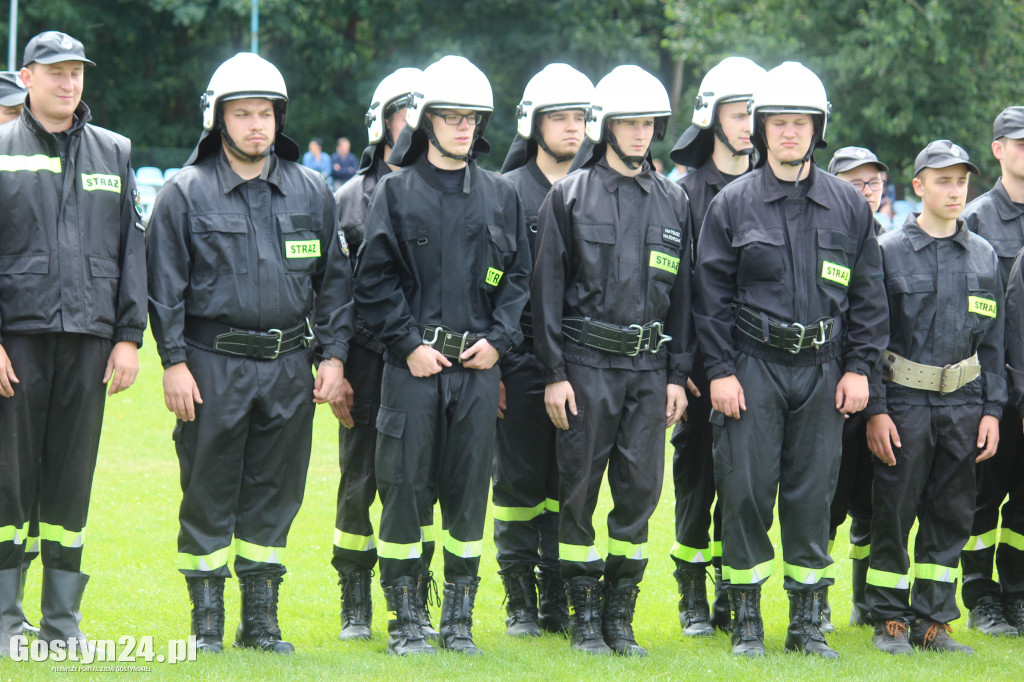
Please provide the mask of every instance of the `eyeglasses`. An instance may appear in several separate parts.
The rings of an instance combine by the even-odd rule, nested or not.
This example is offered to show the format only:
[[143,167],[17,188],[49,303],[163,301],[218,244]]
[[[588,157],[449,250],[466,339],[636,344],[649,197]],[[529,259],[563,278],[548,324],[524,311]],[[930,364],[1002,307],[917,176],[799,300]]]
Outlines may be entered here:
[[866,186],[873,191],[881,190],[886,183],[880,179],[873,179],[866,182],[858,180],[854,180],[848,181],[859,191],[863,191]]
[[436,115],[444,120],[447,125],[454,126],[459,126],[464,120],[471,126],[479,125],[483,119],[483,114],[476,112],[472,112],[467,114],[434,112]]

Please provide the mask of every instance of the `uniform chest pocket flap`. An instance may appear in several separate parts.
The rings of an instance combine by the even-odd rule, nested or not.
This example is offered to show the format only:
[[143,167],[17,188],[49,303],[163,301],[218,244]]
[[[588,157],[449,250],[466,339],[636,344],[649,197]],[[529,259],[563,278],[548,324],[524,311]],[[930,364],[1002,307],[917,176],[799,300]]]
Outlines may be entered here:
[[847,290],[849,286],[852,274],[849,257],[847,253],[849,238],[846,233],[833,230],[817,230],[817,239],[818,272],[821,283],[826,286]]
[[248,270],[248,241],[250,229],[247,217],[240,214],[193,215],[189,222],[196,273],[237,274],[246,274]]
[[966,273],[966,279],[968,294],[967,308],[969,322],[972,318],[984,320],[996,318],[998,314],[998,306],[995,294],[995,279],[990,275],[974,273]]
[[885,281],[888,292],[892,318],[903,320],[903,324],[910,324],[914,330],[925,330],[930,329],[934,315],[936,283],[935,276],[930,274],[892,275]]
[[284,260],[287,271],[309,272],[315,269],[319,260],[323,255],[320,238],[312,223],[311,217],[306,214],[280,214],[275,216]]
[[503,279],[505,271],[512,261],[512,256],[517,250],[514,237],[506,232],[498,225],[486,225],[487,238],[485,242],[487,250],[486,259],[487,267],[481,287],[492,290],[497,288]]
[[745,229],[735,233],[731,240],[732,247],[739,252],[739,279],[741,283],[760,282],[780,282],[784,279],[786,261],[784,251],[785,240],[782,228],[759,228]]

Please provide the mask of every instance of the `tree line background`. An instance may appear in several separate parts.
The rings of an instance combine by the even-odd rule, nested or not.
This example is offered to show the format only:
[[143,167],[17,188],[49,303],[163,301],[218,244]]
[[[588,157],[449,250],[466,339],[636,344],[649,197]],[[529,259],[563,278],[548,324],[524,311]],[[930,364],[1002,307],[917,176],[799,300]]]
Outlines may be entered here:
[[[992,119],[1005,106],[1024,103],[1024,3],[1007,0],[851,0],[833,3],[806,0],[452,0],[260,0],[259,52],[282,70],[291,96],[286,131],[304,147],[311,137],[323,137],[329,152],[336,136],[349,136],[357,153],[366,142],[363,114],[378,80],[400,66],[424,67],[445,54],[463,54],[488,74],[495,96],[495,111],[486,134],[494,149],[482,164],[497,169],[515,132],[514,112],[527,80],[549,62],[565,61],[597,80],[618,64],[636,63],[662,78],[677,112],[666,139],[654,151],[665,160],[672,143],[688,124],[699,82],[706,70],[728,55],[748,56],[768,69],[787,59],[801,61],[823,78],[833,109],[827,132],[830,147],[816,156],[824,165],[835,148],[848,145],[869,146],[892,168],[892,181],[908,185],[916,153],[932,139],[949,138],[965,147],[984,172],[973,193],[985,190],[1000,172],[989,151]],[[217,64],[249,46],[250,0],[21,0],[17,57],[30,37],[43,30],[60,29],[82,40],[96,67],[87,70],[84,100],[91,106],[95,122],[132,138],[136,165],[180,166],[202,130],[198,100]],[[7,33],[6,12],[0,30]]]

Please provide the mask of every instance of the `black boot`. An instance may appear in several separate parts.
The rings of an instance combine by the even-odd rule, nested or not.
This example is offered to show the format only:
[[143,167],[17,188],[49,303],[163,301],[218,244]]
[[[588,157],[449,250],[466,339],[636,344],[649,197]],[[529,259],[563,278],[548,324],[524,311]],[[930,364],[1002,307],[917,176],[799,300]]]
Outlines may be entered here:
[[876,650],[895,655],[903,655],[912,654],[913,650],[908,637],[908,623],[904,618],[887,620],[874,626],[874,631],[872,643]]
[[1018,628],[1009,623],[1005,615],[1003,605],[998,597],[985,596],[978,599],[977,604],[969,612],[967,627],[971,629],[977,629],[984,634],[992,636],[1007,635],[1018,635]]
[[77,640],[80,650],[89,646],[86,637],[79,628],[81,617],[81,602],[89,576],[83,573],[43,567],[41,606],[42,617],[38,638],[44,642],[64,641]]
[[24,613],[23,606],[24,590],[30,563],[23,563],[21,569],[21,577],[18,594],[18,600],[19,608],[22,612],[23,633],[29,637],[38,637],[39,629],[30,622]]
[[425,570],[418,575],[416,587],[416,604],[418,621],[423,635],[427,640],[432,642],[436,645],[440,644],[440,636],[437,630],[432,627],[428,606],[431,602],[430,597],[432,592],[434,598],[433,603],[438,606],[440,602],[437,593],[437,588],[431,571]]
[[930,651],[940,651],[973,654],[974,650],[970,646],[958,643],[950,635],[951,629],[949,625],[924,618],[918,618],[910,625],[910,642],[913,646]]
[[480,578],[471,576],[455,576],[452,581],[444,583],[443,601],[439,631],[441,639],[440,644],[443,648],[469,655],[475,655],[484,653],[474,643],[472,637],[472,614]]
[[281,639],[281,632],[277,619],[277,609],[281,577],[273,574],[259,574],[239,578],[241,593],[241,615],[234,646],[238,648],[251,648],[281,654],[290,654],[295,651],[292,644]]
[[537,593],[537,585],[536,578],[532,569],[529,565],[516,565],[498,572],[506,591],[506,609],[507,617],[505,621],[507,628],[506,634],[510,636],[541,636],[541,631],[538,622]]
[[1017,628],[1020,633],[1024,635],[1024,596],[1018,595],[1008,595],[1003,597],[1002,602],[1003,615],[1007,623],[1012,627]]
[[714,566],[715,586],[715,593],[711,613],[711,623],[712,627],[723,632],[731,632],[732,624],[732,614],[729,597],[725,582],[723,578],[722,569],[720,563]]
[[565,634],[569,632],[570,620],[568,604],[566,597],[565,582],[561,577],[557,568],[553,569],[547,569],[540,567],[537,572],[537,577],[539,584],[539,601],[538,618],[540,626],[544,631],[552,633]]
[[680,596],[679,607],[679,620],[685,636],[710,636],[715,631],[710,622],[710,615],[705,586],[705,572],[699,567],[680,567],[672,574],[676,579]]
[[565,584],[568,603],[571,605],[572,617],[570,628],[571,644],[574,649],[597,655],[604,655],[613,653],[605,642],[602,627],[602,595],[604,584],[596,578],[582,576],[573,578]]
[[210,653],[222,653],[225,612],[223,595],[225,583],[224,577],[191,577],[186,579],[189,594],[192,605],[191,618],[191,632],[196,638],[197,651]]
[[371,590],[373,570],[351,570],[345,576],[340,576],[339,583],[341,587],[341,630],[338,638],[343,641],[354,640],[366,640],[371,638],[372,607]]
[[828,586],[820,588],[821,596],[820,624],[819,629],[824,634],[834,633],[836,629],[831,620],[831,608],[828,599]]
[[761,590],[760,586],[743,587],[729,587],[727,591],[730,601],[733,615],[731,639],[732,645],[732,654],[755,658],[759,658],[765,656],[764,640],[764,631],[760,608],[760,602]]
[[785,649],[793,651],[798,651],[808,654],[813,654],[826,659],[838,659],[838,654],[828,646],[820,628],[821,622],[821,606],[824,589],[820,588],[815,590],[789,591],[790,609],[790,622],[785,643]]
[[850,626],[874,625],[867,602],[866,593],[866,579],[868,568],[868,559],[851,559],[851,574],[852,604],[850,622]]
[[395,616],[388,621],[388,633],[389,637],[387,653],[400,656],[423,654],[433,654],[437,651],[426,640],[420,626],[420,614],[417,604],[417,578],[404,576],[395,580],[393,584],[384,586],[384,591],[389,611]]
[[10,642],[13,637],[24,634],[23,623],[23,617],[19,587],[22,579],[21,569],[17,567],[0,571],[0,659],[10,654]]
[[636,643],[632,625],[639,588],[635,581],[630,578],[622,578],[617,581],[614,586],[608,589],[602,621],[602,630],[605,642],[618,655],[644,657],[648,652]]

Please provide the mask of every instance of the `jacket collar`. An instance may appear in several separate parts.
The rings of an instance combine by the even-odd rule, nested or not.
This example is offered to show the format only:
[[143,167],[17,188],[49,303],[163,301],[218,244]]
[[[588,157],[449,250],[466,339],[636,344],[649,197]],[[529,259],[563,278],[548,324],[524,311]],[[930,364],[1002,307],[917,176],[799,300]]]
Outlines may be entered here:
[[655,180],[652,176],[651,164],[645,160],[641,171],[637,176],[625,176],[614,169],[608,164],[607,159],[602,156],[594,165],[599,178],[609,192],[613,192],[620,186],[635,181],[644,192],[649,194],[653,188]]
[[[47,136],[54,139],[54,134],[47,131],[34,115],[30,108],[30,101],[28,95],[26,97],[21,115],[21,120],[33,134],[40,136]],[[84,101],[81,100],[73,115],[73,122],[70,128],[62,132],[70,136],[80,134],[86,125],[91,119],[91,111]]]
[[[247,181],[232,170],[223,149],[216,155],[216,168],[219,183],[224,194],[229,193]],[[272,185],[283,195],[287,194],[283,185],[279,161],[275,154],[269,154],[259,177]]]
[[998,213],[1001,220],[1006,221],[1016,220],[1022,215],[1024,215],[1024,205],[1018,204],[1012,201],[1004,187],[1001,178],[997,180],[992,192]]
[[[937,240],[924,231],[920,226],[918,222],[919,213],[910,213],[902,228],[914,251],[919,251]],[[966,250],[969,246],[970,235],[966,223],[963,219],[958,218],[956,222],[957,228],[952,240]]]
[[[791,182],[779,180],[774,174],[767,162],[761,166],[762,174],[762,184],[765,201],[770,202],[785,199],[789,196],[786,185],[791,185]],[[818,181],[819,170],[812,159],[809,163],[810,167],[807,179],[809,183],[807,198],[824,207],[829,209],[829,193],[823,183]]]

